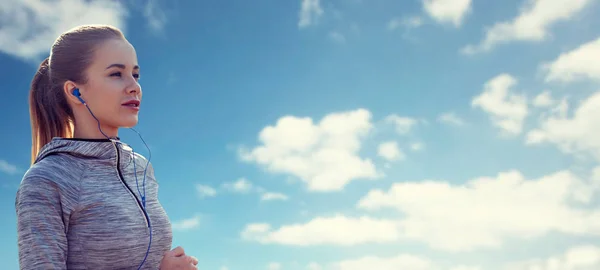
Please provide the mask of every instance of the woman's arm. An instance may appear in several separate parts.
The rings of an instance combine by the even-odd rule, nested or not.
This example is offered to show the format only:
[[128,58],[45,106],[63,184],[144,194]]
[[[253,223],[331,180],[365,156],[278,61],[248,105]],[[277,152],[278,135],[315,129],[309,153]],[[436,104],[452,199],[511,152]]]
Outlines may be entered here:
[[55,182],[44,179],[40,177],[26,177],[22,181],[16,196],[15,204],[17,219],[18,249],[20,269],[67,269],[66,262],[67,258],[68,244],[66,234],[67,229],[63,218],[63,205],[59,185]]

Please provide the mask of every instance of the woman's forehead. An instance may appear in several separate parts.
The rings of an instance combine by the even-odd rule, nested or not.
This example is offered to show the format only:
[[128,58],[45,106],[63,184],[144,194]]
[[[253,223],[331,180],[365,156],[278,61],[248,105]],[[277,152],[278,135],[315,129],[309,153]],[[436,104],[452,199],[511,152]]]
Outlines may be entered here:
[[92,65],[98,68],[106,69],[115,66],[123,68],[134,68],[138,65],[137,61],[137,57],[135,49],[130,43],[125,40],[114,39],[105,42],[98,47],[95,51],[94,61]]

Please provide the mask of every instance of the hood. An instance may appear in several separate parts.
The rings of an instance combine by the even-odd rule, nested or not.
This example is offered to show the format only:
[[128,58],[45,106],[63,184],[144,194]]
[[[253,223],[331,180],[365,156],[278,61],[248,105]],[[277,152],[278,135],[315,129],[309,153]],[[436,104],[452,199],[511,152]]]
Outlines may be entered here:
[[[55,137],[41,149],[34,163],[36,163],[48,156],[61,153],[84,159],[109,159],[116,158],[115,144],[120,151],[121,152],[126,151],[130,153],[130,148],[122,143],[119,138],[111,140],[107,139],[89,139],[65,138]],[[121,155],[121,159],[128,158],[128,154]]]

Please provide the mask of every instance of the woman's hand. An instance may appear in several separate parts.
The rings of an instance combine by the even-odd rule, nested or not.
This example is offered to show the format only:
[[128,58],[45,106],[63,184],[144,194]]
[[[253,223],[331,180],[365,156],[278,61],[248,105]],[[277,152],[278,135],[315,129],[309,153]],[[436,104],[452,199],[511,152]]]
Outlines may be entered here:
[[173,270],[177,269],[186,270],[197,270],[198,261],[195,257],[186,255],[182,247],[178,246],[172,250],[165,252],[160,264],[160,270]]

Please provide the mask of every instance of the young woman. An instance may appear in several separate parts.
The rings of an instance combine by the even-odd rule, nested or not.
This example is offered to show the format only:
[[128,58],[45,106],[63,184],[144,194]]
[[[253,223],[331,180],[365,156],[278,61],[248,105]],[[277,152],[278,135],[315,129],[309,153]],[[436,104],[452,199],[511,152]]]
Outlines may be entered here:
[[29,98],[32,133],[31,166],[24,176],[15,199],[20,269],[196,269],[197,259],[187,255],[181,247],[170,250],[172,242],[171,224],[157,197],[158,187],[153,168],[147,160],[118,138],[118,130],[122,127],[131,127],[137,124],[142,92],[138,82],[140,71],[135,50],[119,29],[104,25],[85,25],[73,29],[61,35],[52,46],[50,56],[42,62],[32,81]]

